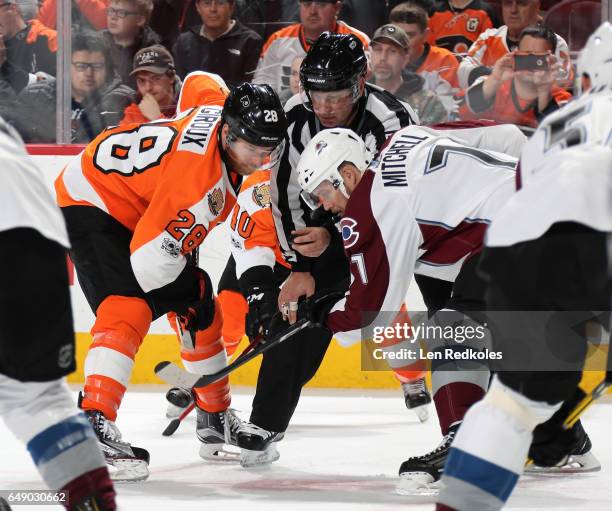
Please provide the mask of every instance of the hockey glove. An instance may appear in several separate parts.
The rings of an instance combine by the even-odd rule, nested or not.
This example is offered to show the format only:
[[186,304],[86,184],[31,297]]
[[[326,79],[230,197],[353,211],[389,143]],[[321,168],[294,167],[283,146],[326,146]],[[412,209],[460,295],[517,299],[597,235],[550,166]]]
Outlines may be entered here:
[[298,310],[298,319],[304,318],[304,317],[309,319],[311,323],[311,327],[327,328],[327,316],[335,304],[344,297],[345,293],[340,291],[333,291],[318,293],[306,300],[300,302]]
[[333,226],[341,220],[341,215],[326,210],[321,206],[316,209],[312,210],[310,215],[312,224],[312,226],[317,226],[322,227]]
[[176,311],[183,330],[191,332],[195,339],[195,331],[205,330],[212,324],[215,312],[215,303],[212,283],[210,278],[206,272],[198,267],[194,267],[193,270],[196,282],[198,296],[197,300],[188,304],[186,308]]
[[248,312],[246,318],[246,326],[245,330],[248,337],[252,340],[258,335],[268,336],[268,332],[271,320],[278,309],[277,303],[278,291],[271,287],[263,286],[252,286],[245,294],[248,305]]

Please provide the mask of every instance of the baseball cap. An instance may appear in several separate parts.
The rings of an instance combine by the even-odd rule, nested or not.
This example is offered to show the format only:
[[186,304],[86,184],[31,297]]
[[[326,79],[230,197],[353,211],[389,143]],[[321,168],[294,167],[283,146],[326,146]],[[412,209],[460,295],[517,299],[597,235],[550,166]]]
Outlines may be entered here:
[[403,29],[393,24],[386,24],[377,29],[372,39],[372,43],[381,42],[390,42],[395,44],[406,51],[409,47],[409,37]]
[[160,45],[154,45],[140,49],[135,55],[133,61],[133,69],[130,74],[132,75],[140,71],[148,71],[157,74],[162,74],[170,70],[174,70],[174,61],[172,56],[166,48]]

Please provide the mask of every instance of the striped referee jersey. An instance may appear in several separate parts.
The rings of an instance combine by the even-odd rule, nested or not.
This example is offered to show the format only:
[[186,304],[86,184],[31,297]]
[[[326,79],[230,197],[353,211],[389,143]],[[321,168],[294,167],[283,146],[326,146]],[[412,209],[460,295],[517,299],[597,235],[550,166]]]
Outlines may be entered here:
[[[310,271],[310,258],[305,257],[291,249],[289,240],[292,231],[310,225],[310,209],[300,198],[301,189],[297,179],[297,165],[301,154],[308,142],[320,131],[324,129],[313,112],[307,109],[301,101],[300,96],[296,95],[289,100],[285,107],[288,123],[288,143],[279,166],[273,170],[271,182],[272,209],[277,234],[284,257],[291,265],[293,271]],[[368,149],[374,154],[378,153],[387,138],[403,127],[418,123],[418,117],[411,107],[380,87],[368,83],[365,87],[364,96],[357,102],[358,113],[347,128],[351,129],[364,140]]]

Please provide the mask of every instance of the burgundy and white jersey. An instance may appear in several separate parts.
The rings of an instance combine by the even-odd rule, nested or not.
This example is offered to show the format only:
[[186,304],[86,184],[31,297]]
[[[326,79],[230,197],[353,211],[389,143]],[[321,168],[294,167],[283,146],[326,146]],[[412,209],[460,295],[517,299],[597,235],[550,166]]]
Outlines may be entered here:
[[544,118],[533,135],[526,144],[521,155],[519,182],[519,187],[525,187],[533,176],[545,168],[554,171],[554,167],[548,164],[547,158],[553,154],[580,144],[600,144],[612,147],[612,86],[593,88],[557,111]]
[[[352,281],[346,297],[333,308],[328,318],[328,325],[342,344],[348,345],[361,339],[361,328],[375,320],[387,317],[382,311],[398,311],[407,291],[413,272],[445,280],[454,281],[464,261],[481,250],[485,231],[492,218],[515,191],[515,176],[516,158],[503,153],[467,145],[468,140],[484,140],[484,128],[447,132],[419,126],[410,126],[400,130],[392,137],[351,195],[341,225],[344,247],[351,264]],[[492,145],[499,147],[507,143],[493,136]]]
[[17,228],[31,228],[36,230],[45,237],[58,243],[67,248],[70,246],[63,217],[43,178],[42,174],[28,154],[17,132],[0,118],[0,170],[0,204],[2,204],[2,213],[0,217],[0,232]]

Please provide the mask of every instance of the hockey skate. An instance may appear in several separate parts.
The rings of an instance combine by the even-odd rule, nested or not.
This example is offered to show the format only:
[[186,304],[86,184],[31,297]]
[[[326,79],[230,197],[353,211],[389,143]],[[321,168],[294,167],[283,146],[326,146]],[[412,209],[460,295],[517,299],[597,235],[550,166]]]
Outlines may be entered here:
[[99,410],[86,410],[85,413],[95,432],[108,467],[111,479],[115,482],[132,482],[146,480],[149,475],[148,465],[150,458],[149,452],[142,448],[132,446],[128,443],[121,440],[121,434],[115,423],[107,419]]
[[259,427],[249,422],[244,422],[240,428],[237,435],[238,445],[242,450],[240,460],[241,467],[250,468],[266,466],[279,459],[280,455],[275,447],[274,443],[282,440],[284,436],[284,432],[272,432]]
[[168,406],[166,412],[166,418],[173,419],[179,417],[184,410],[193,402],[193,398],[189,389],[178,387],[173,387],[168,390],[166,394],[166,399],[168,402]]
[[556,466],[550,467],[539,466],[534,464],[526,465],[524,472],[530,474],[562,474],[581,473],[596,472],[601,470],[601,464],[591,451],[592,444],[588,435],[584,429],[580,421],[578,421],[573,428],[576,438],[576,442],[574,447],[566,459],[561,462]]
[[401,387],[404,394],[405,403],[407,408],[415,412],[421,423],[427,421],[429,417],[429,403],[431,403],[431,396],[426,386],[425,378],[420,378],[412,382],[402,383]]
[[199,454],[203,459],[210,461],[239,461],[240,455],[238,449],[233,450],[227,448],[232,446],[237,447],[237,432],[243,422],[235,414],[234,410],[230,409],[220,412],[208,412],[196,406],[197,416],[196,434],[201,443]]
[[441,443],[432,451],[424,455],[412,457],[402,463],[399,470],[400,481],[397,486],[397,492],[401,494],[411,494],[415,493],[422,494],[425,492],[437,492],[444,467],[452,442],[461,423],[458,423],[451,426],[447,434],[443,438]]

